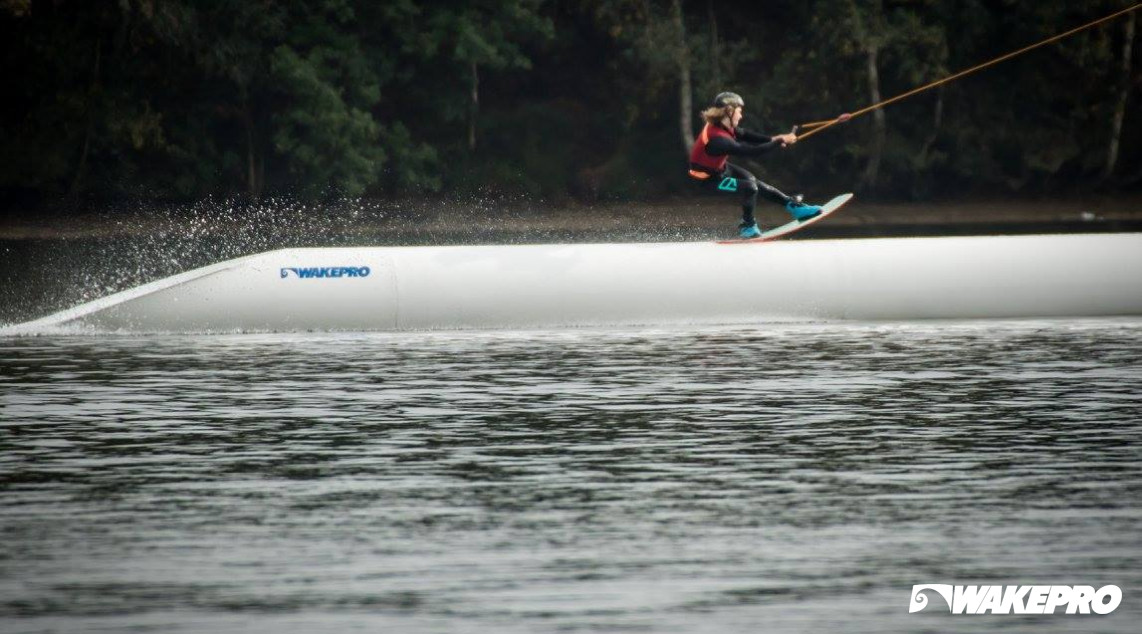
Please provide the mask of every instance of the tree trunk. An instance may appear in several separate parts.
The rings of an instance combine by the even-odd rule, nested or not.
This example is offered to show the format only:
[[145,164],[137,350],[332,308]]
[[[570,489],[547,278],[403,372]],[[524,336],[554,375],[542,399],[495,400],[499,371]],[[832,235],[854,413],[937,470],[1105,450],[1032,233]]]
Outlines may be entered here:
[[942,124],[944,105],[944,87],[942,86],[937,89],[937,98],[934,110],[932,128],[921,149],[920,155],[921,159],[921,164],[926,165],[929,153],[938,138]]
[[691,120],[693,116],[691,70],[681,0],[673,0],[672,6],[673,20],[677,38],[680,84],[679,91],[680,113],[679,123],[682,142],[688,153],[695,142]]
[[248,191],[251,201],[257,202],[260,196],[260,189],[257,182],[257,164],[251,131],[247,127],[247,155]]
[[71,183],[70,192],[72,197],[78,196],[83,177],[86,171],[86,166],[89,153],[95,119],[93,103],[97,91],[100,78],[102,39],[98,38],[96,43],[91,84],[89,88],[87,102],[87,123],[78,163]]
[[[264,173],[264,163],[258,158],[253,118],[248,101],[244,95],[242,96],[241,119],[246,138],[247,170],[247,191],[251,201],[256,202],[260,200],[260,195],[263,188]],[[246,91],[242,89],[243,95]]]
[[477,144],[476,129],[479,106],[479,83],[478,68],[476,62],[471,62],[470,102],[468,128],[468,147],[469,151],[475,151]]
[[85,131],[83,143],[82,143],[80,156],[70,188],[70,194],[73,198],[78,196],[83,174],[85,173],[86,169],[87,158],[89,153],[90,141],[92,134],[93,118],[89,118],[88,124]]
[[[881,107],[873,112],[873,134],[870,146],[868,163],[860,184],[863,188],[870,189],[875,186],[886,141],[886,120],[884,111]],[[882,101],[879,84],[878,61],[878,45],[871,44],[866,47],[866,56],[870,102],[875,104]]]
[[1121,70],[1120,89],[1112,121],[1112,130],[1108,148],[1106,164],[1103,173],[1103,179],[1111,178],[1117,165],[1128,96],[1131,88],[1132,56],[1136,22],[1136,12],[1130,12],[1126,23]]
[[720,65],[720,49],[716,13],[714,5],[714,0],[707,0],[708,18],[710,33],[710,60],[711,76],[716,90],[722,90],[722,81]]
[[247,165],[248,191],[251,201],[256,202],[260,199],[261,184],[258,176],[257,159],[250,116],[247,111],[245,124],[247,141]]

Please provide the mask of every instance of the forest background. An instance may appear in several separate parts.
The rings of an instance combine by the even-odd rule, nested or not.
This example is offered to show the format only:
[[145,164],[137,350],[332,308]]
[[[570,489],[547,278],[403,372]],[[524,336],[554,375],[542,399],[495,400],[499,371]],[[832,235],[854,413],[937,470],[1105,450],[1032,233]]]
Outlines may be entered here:
[[[540,206],[575,202],[656,200],[687,193],[686,147],[700,127],[697,113],[720,89],[740,92],[747,103],[745,126],[775,135],[800,122],[835,117],[1129,6],[1135,0],[1047,1],[975,0],[562,0],[370,1],[364,0],[0,0],[0,48],[8,94],[0,104],[0,209],[11,215],[147,201],[178,204],[210,197],[253,202],[279,196],[295,199],[461,200],[475,196],[529,201]],[[776,184],[809,183],[818,191],[858,190],[874,200],[916,201],[995,196],[1033,198],[1065,194],[1138,192],[1142,185],[1142,63],[1134,13],[827,131],[748,165]]]

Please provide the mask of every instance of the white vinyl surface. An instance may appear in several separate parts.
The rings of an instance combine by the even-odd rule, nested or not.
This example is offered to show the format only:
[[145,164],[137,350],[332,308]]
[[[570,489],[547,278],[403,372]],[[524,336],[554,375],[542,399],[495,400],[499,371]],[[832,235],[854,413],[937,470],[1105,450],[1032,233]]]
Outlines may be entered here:
[[[677,243],[288,249],[259,254],[187,272],[8,329],[12,332],[30,332],[63,325],[132,332],[465,329],[697,323],[759,323],[776,321],[1103,316],[1142,315],[1142,234],[1059,235],[801,241],[732,245]],[[285,269],[368,269],[368,275],[305,278]]]

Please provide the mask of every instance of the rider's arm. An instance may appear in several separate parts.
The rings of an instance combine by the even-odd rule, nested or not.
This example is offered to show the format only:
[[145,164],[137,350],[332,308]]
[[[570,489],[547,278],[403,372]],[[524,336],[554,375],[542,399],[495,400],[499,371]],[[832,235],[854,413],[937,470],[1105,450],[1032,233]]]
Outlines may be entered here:
[[713,156],[753,156],[765,153],[782,146],[781,141],[772,141],[765,137],[766,142],[756,143],[741,142],[724,136],[719,136],[710,139],[706,147],[707,153]]
[[774,140],[774,138],[766,135],[761,134],[739,127],[734,131],[738,140],[748,142],[746,143],[761,144],[768,143]]

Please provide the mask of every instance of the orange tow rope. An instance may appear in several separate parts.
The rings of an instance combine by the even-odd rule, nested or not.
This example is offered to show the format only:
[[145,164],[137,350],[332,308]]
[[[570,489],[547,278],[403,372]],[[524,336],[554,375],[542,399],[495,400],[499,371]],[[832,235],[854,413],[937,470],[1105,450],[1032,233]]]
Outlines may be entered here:
[[845,113],[834,119],[804,123],[797,128],[809,130],[803,134],[799,134],[798,138],[803,139],[832,126],[883,107],[911,96],[957,79],[1037,48],[1062,39],[1079,32],[1109,21],[1138,9],[1142,6],[1142,2],[1133,6],[1023,48],[962,71],[883,101],[866,107],[853,113]]

